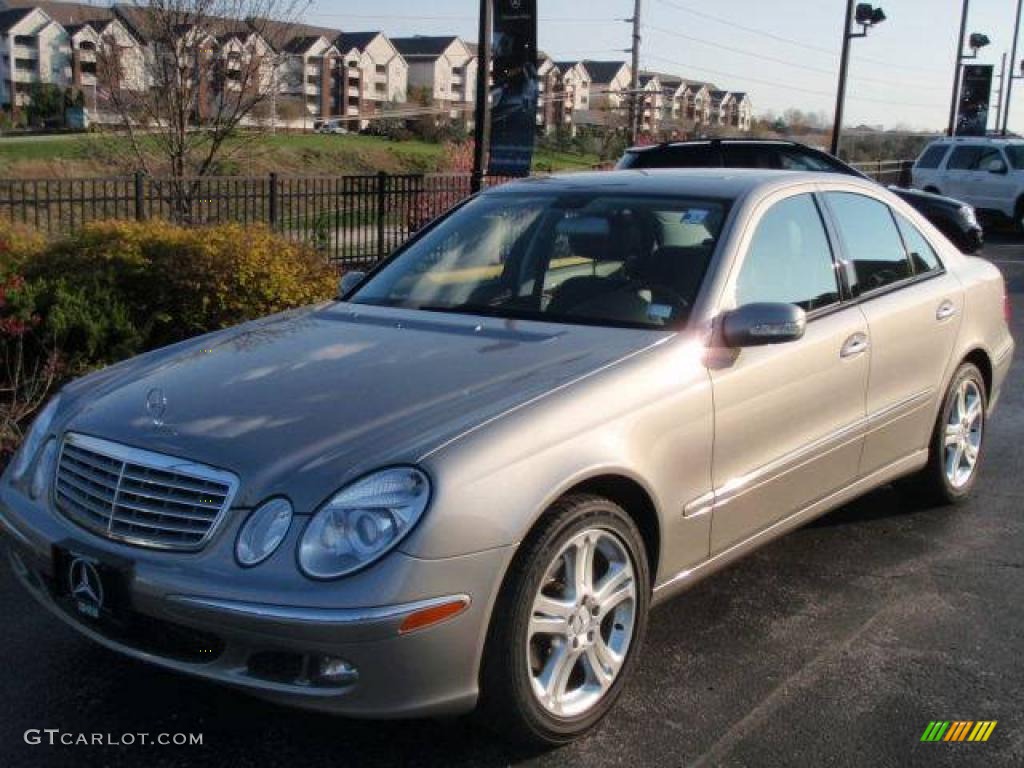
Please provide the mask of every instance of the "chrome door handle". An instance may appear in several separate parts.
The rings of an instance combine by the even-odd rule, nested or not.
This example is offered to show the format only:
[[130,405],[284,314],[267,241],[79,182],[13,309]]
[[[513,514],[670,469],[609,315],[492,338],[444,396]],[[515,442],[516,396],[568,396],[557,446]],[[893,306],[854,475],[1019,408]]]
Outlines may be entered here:
[[950,300],[944,300],[939,306],[936,311],[936,319],[942,321],[954,316],[957,312],[957,309],[954,303]]
[[845,359],[854,357],[863,353],[869,349],[869,339],[867,335],[863,333],[856,333],[848,338],[844,343],[840,351],[840,357]]

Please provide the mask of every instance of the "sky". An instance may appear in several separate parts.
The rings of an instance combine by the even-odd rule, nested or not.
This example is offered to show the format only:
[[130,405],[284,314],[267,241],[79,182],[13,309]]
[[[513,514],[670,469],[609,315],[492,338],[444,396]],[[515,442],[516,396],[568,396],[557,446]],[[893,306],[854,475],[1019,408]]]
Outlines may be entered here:
[[[749,92],[757,114],[795,109],[833,114],[845,0],[643,0],[642,68],[713,82],[723,89]],[[845,125],[865,124],[940,131],[947,124],[962,0],[878,0],[888,19],[852,45]],[[457,34],[469,40],[476,40],[478,0],[313,0],[306,20],[346,31],[382,30],[392,36],[419,34]],[[621,20],[632,16],[633,0],[538,0],[540,48],[557,59],[629,59],[630,25]],[[998,73],[1002,52],[1010,56],[1016,0],[971,0],[968,32],[984,32],[992,42],[973,63],[994,64]],[[1024,134],[1024,79],[1015,82],[1009,128]],[[1022,33],[1017,59],[1024,59],[1024,37]]]

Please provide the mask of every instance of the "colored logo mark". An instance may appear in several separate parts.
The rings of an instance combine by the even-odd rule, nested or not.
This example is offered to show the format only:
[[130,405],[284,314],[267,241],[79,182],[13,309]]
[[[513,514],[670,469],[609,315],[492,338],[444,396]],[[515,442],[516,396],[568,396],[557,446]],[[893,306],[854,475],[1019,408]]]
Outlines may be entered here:
[[923,742],[936,742],[940,741],[951,742],[983,742],[988,740],[998,721],[930,721],[920,739]]

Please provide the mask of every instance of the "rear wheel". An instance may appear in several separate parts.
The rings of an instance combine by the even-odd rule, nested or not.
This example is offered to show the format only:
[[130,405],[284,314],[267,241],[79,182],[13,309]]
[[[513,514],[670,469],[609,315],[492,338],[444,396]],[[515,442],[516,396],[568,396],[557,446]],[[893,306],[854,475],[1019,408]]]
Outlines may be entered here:
[[522,546],[500,595],[489,634],[482,676],[481,711],[488,726],[517,741],[548,747],[568,743],[596,725],[614,704],[633,665],[645,632],[650,598],[650,581],[642,536],[623,509],[609,500],[590,495],[572,495],[556,503]]
[[963,363],[957,371],[948,389],[933,432],[928,465],[919,473],[910,479],[909,487],[920,494],[923,500],[930,503],[947,504],[960,502],[969,495],[975,484],[982,453],[986,424],[987,396],[983,377],[977,367],[970,363]]
[[1024,234],[1024,197],[1018,200],[1015,208],[1014,223],[1015,230],[1019,234]]

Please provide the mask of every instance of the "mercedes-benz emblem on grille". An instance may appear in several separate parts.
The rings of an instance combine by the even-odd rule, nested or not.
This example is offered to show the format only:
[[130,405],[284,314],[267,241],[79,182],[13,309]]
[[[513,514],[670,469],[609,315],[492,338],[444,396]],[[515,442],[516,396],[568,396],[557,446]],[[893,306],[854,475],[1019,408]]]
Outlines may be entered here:
[[164,418],[167,408],[167,399],[163,390],[159,388],[153,388],[147,393],[146,402],[146,409],[151,418],[154,425],[160,428],[164,423]]
[[98,618],[104,603],[104,592],[102,582],[95,566],[90,562],[82,558],[74,558],[71,563],[69,569],[69,580],[71,596],[75,602],[76,608],[82,613],[93,618]]

